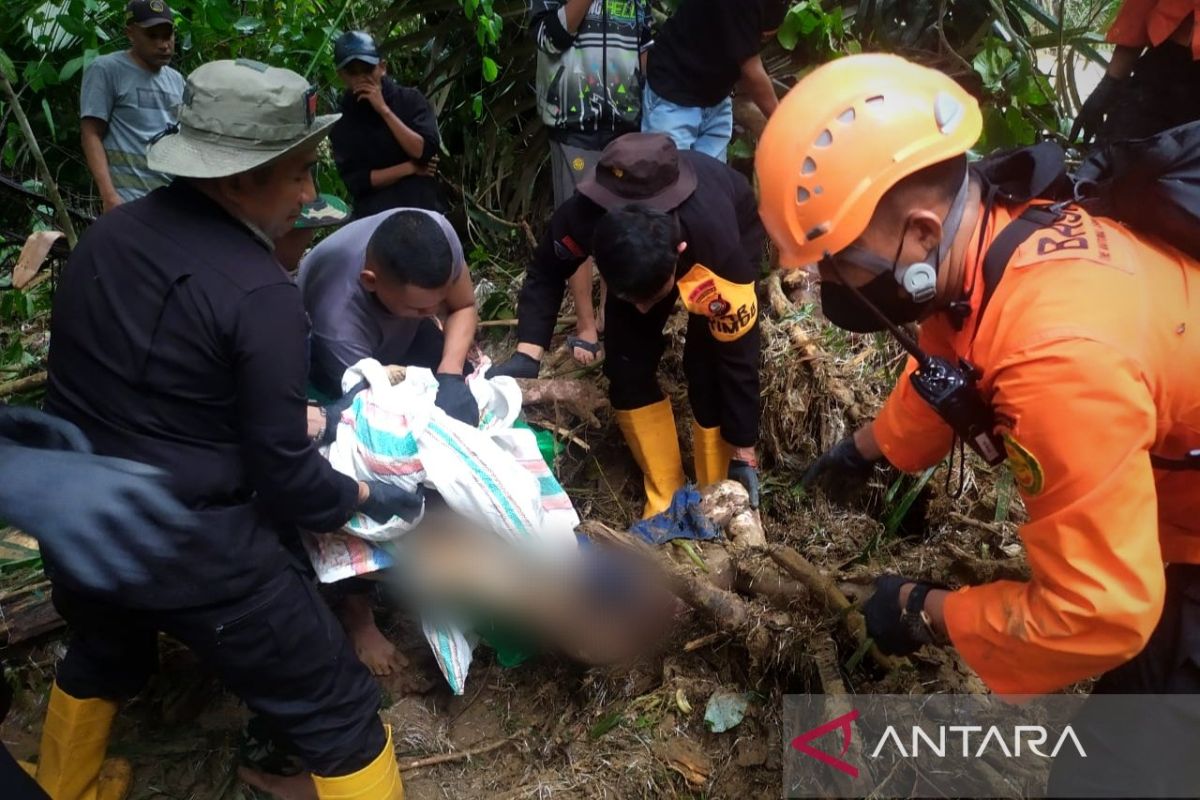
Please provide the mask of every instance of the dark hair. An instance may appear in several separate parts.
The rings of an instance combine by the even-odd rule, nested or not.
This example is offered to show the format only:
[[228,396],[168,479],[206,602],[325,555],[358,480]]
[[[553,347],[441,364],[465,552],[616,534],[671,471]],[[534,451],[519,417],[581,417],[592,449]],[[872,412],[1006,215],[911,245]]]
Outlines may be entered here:
[[412,285],[425,289],[439,289],[450,281],[453,268],[451,246],[442,227],[435,218],[428,213],[416,210],[401,210],[389,216],[376,228],[367,245],[366,261],[381,277],[406,285]]
[[790,7],[788,0],[762,0],[762,9],[763,15],[762,32],[774,31],[781,27]]
[[875,211],[875,217],[902,217],[908,213],[907,201],[913,192],[934,192],[939,200],[952,201],[962,184],[967,168],[967,156],[963,154],[931,165],[909,175],[898,182],[883,195]]
[[678,255],[677,248],[682,236],[675,216],[634,204],[607,212],[597,224],[594,233],[592,252],[597,267],[610,289],[619,297],[636,301],[651,298],[659,291],[675,271]]

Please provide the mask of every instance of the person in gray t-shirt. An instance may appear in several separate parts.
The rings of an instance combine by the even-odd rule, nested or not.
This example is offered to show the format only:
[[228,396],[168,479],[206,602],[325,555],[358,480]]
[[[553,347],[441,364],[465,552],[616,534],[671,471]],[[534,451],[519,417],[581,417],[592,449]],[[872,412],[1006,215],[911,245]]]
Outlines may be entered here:
[[[343,371],[365,357],[384,363],[434,368],[439,382],[436,404],[450,415],[468,424],[478,425],[478,407],[463,377],[467,353],[473,343],[477,320],[473,287],[460,242],[449,222],[439,213],[418,209],[391,209],[351,222],[321,241],[301,260],[298,281],[305,308],[310,318],[310,384],[331,399],[340,397]],[[399,663],[396,649],[376,627],[370,600],[370,581],[351,579],[340,582],[337,612],[361,660],[377,675],[391,675]],[[434,315],[445,312],[444,332],[435,324]]]
[[[301,261],[298,282],[311,323],[310,381],[319,392],[331,397],[341,396],[341,378],[346,369],[363,358],[374,358],[383,363],[433,368],[439,380],[438,405],[450,415],[476,425],[478,410],[463,380],[466,356],[474,340],[477,318],[473,286],[460,241],[448,221],[438,213],[419,209],[392,209],[349,223],[320,242]],[[445,313],[444,332],[437,327],[434,317]]]
[[175,42],[172,12],[163,0],[130,0],[126,7],[126,32],[131,46],[128,50],[98,57],[84,70],[80,99],[82,148],[106,212],[124,202],[136,199],[169,182],[169,177],[147,168],[146,149],[150,141],[176,122],[178,109],[183,100],[184,77],[169,65],[174,53]]

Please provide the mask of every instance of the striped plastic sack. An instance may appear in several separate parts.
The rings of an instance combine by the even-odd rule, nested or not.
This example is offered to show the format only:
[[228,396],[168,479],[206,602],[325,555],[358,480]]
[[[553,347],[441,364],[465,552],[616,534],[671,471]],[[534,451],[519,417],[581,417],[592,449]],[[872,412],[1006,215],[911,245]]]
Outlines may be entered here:
[[[511,378],[484,379],[485,368],[479,368],[467,382],[481,409],[480,429],[451,418],[436,406],[437,378],[428,369],[408,368],[405,381],[392,387],[382,366],[368,359],[348,371],[342,385],[353,385],[366,378],[370,388],[360,393],[340,421],[337,441],[329,448],[328,459],[337,470],[361,480],[382,480],[411,490],[422,484],[439,492],[450,509],[512,543],[533,544],[557,554],[572,554],[578,546],[573,532],[580,521],[567,495],[542,458],[535,436],[531,430],[511,428],[521,410],[520,390]],[[357,514],[345,528],[350,533],[305,537],[305,543],[320,580],[327,582],[384,568],[392,563],[387,543],[413,527],[399,518],[379,522]],[[456,694],[462,694],[475,640],[458,626],[424,620],[423,627],[444,676]]]

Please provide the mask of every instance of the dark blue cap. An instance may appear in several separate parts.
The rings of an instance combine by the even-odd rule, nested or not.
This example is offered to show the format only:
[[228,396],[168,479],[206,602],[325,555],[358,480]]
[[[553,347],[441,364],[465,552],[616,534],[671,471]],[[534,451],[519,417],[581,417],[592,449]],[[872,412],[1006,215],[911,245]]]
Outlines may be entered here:
[[351,61],[357,60],[372,65],[378,64],[381,59],[373,37],[363,31],[351,31],[340,36],[334,44],[334,61],[336,69],[341,69]]

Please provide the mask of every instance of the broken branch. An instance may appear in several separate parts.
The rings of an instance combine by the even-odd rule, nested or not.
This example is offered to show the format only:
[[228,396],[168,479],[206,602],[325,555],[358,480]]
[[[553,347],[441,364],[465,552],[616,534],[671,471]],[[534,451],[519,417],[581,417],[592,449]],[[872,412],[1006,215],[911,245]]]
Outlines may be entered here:
[[48,379],[48,373],[44,371],[2,383],[0,383],[0,398],[7,397],[40,388],[46,384]]
[[516,737],[516,735],[473,748],[452,753],[447,753],[424,757],[400,763],[399,768],[401,772],[405,772],[427,767],[471,758],[494,751],[512,742]]
[[[858,645],[862,645],[868,638],[865,620],[862,615],[838,589],[834,582],[793,549],[783,545],[772,545],[768,549],[771,558],[789,574],[807,587],[819,602],[823,602],[827,608],[838,613],[847,631]],[[906,665],[908,660],[883,654],[875,645],[871,643],[868,653],[878,666],[890,672]]]

